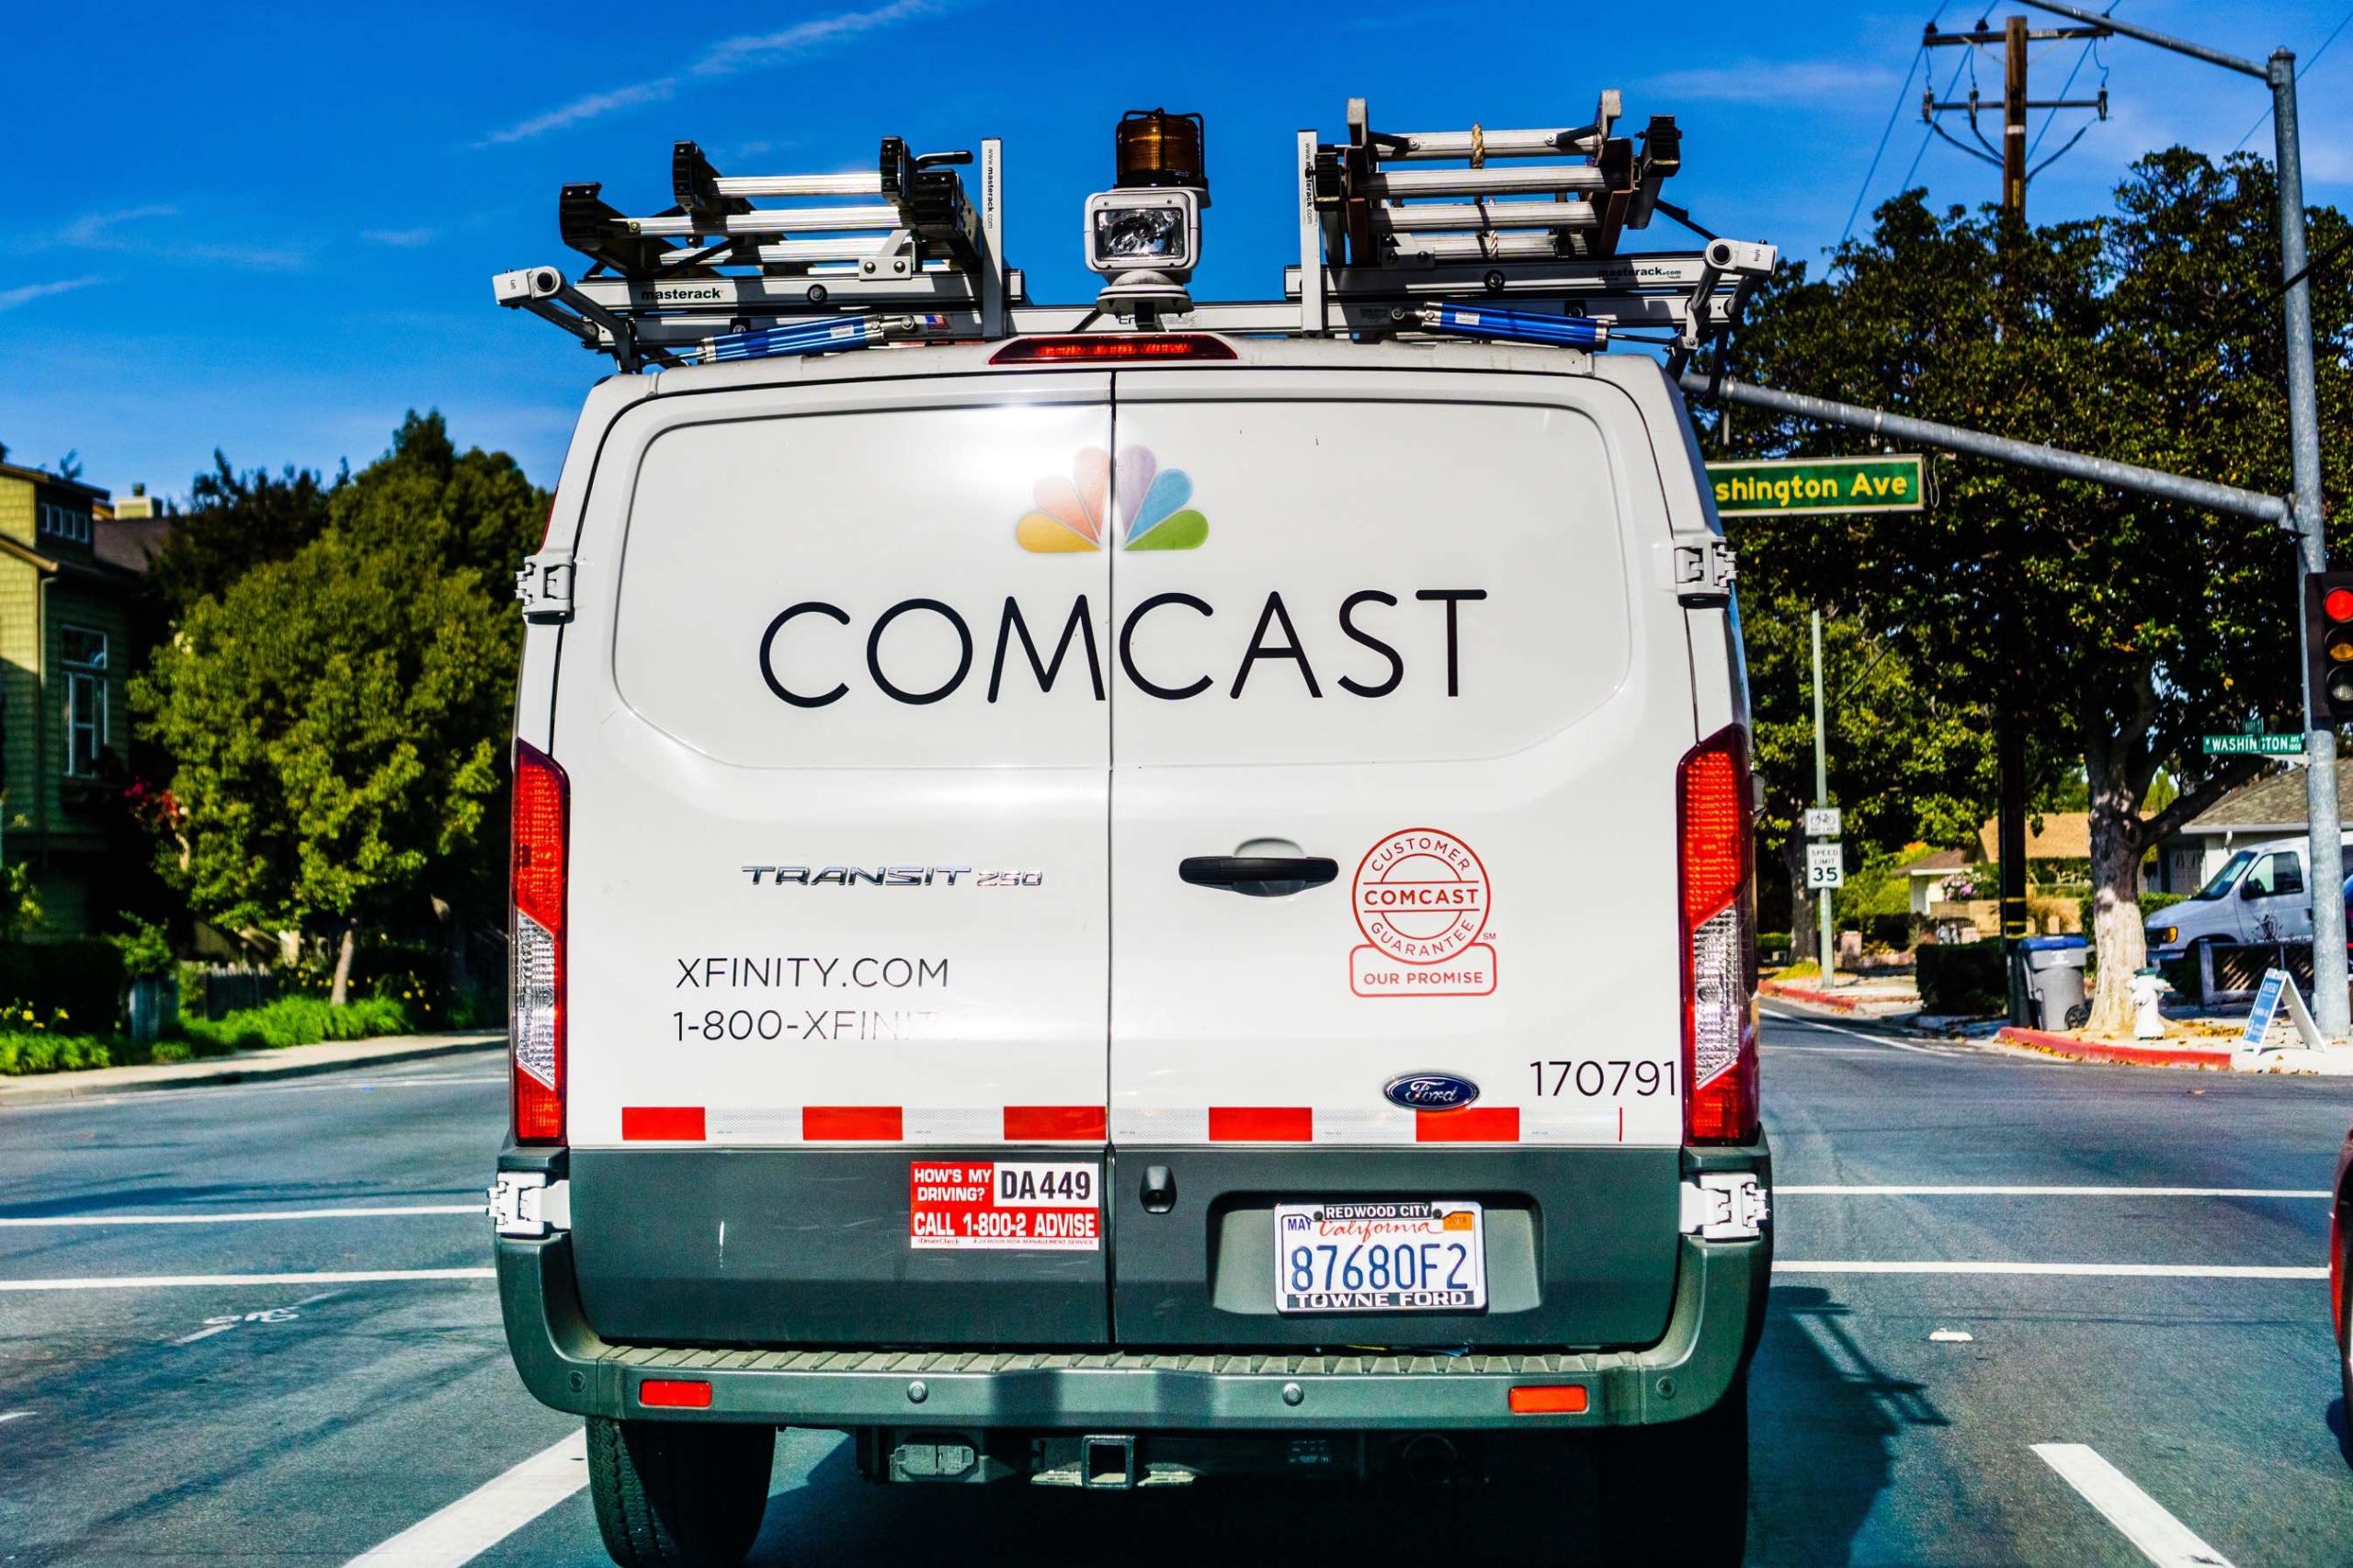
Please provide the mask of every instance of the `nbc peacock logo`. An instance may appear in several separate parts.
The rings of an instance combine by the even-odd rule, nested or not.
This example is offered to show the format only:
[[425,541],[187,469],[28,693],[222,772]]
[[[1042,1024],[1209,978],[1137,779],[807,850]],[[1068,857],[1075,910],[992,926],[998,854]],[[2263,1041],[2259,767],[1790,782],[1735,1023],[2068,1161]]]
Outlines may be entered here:
[[1020,517],[1016,539],[1026,551],[1041,553],[1097,551],[1106,548],[1112,494],[1118,496],[1117,548],[1128,550],[1193,550],[1207,540],[1209,524],[1201,512],[1189,506],[1193,483],[1182,469],[1160,469],[1151,449],[1135,445],[1120,451],[1115,464],[1110,453],[1096,447],[1082,450],[1074,460],[1072,475],[1042,478],[1033,491],[1036,508]]

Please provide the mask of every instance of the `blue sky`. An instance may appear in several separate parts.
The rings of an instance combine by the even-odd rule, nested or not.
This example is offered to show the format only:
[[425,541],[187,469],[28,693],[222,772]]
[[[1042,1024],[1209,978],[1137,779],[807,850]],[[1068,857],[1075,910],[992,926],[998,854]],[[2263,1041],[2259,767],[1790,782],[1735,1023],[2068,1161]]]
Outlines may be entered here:
[[[1291,234],[1285,182],[1295,128],[1338,136],[1345,98],[1367,96],[1375,124],[1404,130],[1578,122],[1604,85],[1622,86],[1630,120],[1671,111],[1685,128],[1685,169],[1668,191],[1710,226],[1815,258],[1912,169],[1937,199],[1978,203],[1994,194],[1994,172],[1923,136],[1917,43],[1936,0],[1901,10],[1822,6],[1069,6],[1043,0],[833,0],[699,11],[579,0],[563,6],[199,6],[106,4],[18,7],[6,30],[17,70],[0,108],[0,437],[14,460],[49,466],[75,449],[92,483],[181,496],[217,445],[240,466],[365,464],[409,406],[443,409],[460,442],[510,449],[542,483],[552,480],[579,397],[602,364],[545,324],[491,304],[492,271],[572,257],[554,234],[558,184],[596,178],[625,211],[666,207],[669,142],[691,136],[729,173],[869,167],[879,135],[901,134],[920,151],[1006,139],[1009,253],[1046,301],[1092,293],[1076,256],[1080,202],[1109,180],[1109,126],[1124,108],[1160,104],[1206,114],[1214,198],[1197,293],[1261,298],[1275,292]],[[2086,96],[2106,71],[2114,112],[2035,185],[2029,210],[2040,220],[2097,210],[2132,155],[2176,140],[2220,155],[2253,129],[2268,101],[2260,85],[2116,40],[2088,61],[2079,44],[2037,48],[2033,90]],[[2281,42],[2308,56],[2347,15],[2347,0],[2223,6],[2126,0],[2119,15],[2258,58]],[[2308,191],[2315,201],[2353,201],[2353,28],[2347,28],[2303,83]],[[1966,51],[1935,51],[1940,97]],[[1946,28],[1974,22],[1974,4],[1944,6]],[[1998,99],[1999,62],[1988,54],[1977,70]],[[1665,224],[1639,244],[1678,244]],[[2246,144],[2268,152],[2268,123]]]

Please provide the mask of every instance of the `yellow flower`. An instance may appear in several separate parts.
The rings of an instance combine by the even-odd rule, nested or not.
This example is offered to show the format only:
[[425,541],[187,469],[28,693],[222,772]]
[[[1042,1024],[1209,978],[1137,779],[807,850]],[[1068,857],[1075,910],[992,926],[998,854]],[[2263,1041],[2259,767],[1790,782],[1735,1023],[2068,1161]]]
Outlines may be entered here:
[[21,1016],[23,1020],[28,1022],[33,1021],[35,1017],[34,1013],[28,1008],[23,1011]]

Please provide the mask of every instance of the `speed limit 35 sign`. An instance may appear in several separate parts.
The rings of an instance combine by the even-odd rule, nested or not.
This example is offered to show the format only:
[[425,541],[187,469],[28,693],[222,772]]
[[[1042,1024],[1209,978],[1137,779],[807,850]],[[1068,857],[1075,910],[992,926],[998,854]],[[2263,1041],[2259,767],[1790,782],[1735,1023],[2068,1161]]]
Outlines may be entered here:
[[1836,842],[1809,844],[1806,848],[1806,885],[1809,890],[1836,889],[1843,886],[1844,880],[1842,846]]

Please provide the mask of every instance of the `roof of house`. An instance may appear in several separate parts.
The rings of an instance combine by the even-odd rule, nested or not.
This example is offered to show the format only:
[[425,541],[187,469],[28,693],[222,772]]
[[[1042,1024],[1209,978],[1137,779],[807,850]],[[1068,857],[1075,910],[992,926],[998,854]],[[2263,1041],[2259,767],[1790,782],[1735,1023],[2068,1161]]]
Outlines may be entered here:
[[[2181,833],[2198,835],[2241,835],[2271,831],[2290,833],[2304,830],[2307,822],[2305,773],[2299,767],[2282,767],[2228,792],[2179,829]],[[2336,783],[2340,801],[2353,790],[2353,757],[2336,763]]]
[[166,515],[142,518],[97,518],[93,537],[93,552],[98,560],[143,576],[177,519]]
[[0,459],[0,475],[52,486],[59,486],[80,491],[99,502],[107,501],[110,495],[107,490],[76,479],[70,479],[40,469],[15,463]]
[[[2089,859],[2090,853],[2087,812],[2046,812],[2040,817],[2040,831],[2035,831],[2037,819],[2029,812],[2027,859]],[[1978,836],[1979,859],[1991,862],[1999,860],[1997,819],[1988,818],[1981,827]]]
[[1916,877],[1945,874],[1973,866],[1977,861],[1971,852],[1956,849],[1938,850],[1902,868],[1907,876]]

